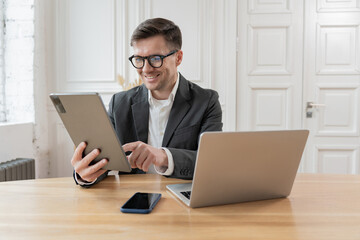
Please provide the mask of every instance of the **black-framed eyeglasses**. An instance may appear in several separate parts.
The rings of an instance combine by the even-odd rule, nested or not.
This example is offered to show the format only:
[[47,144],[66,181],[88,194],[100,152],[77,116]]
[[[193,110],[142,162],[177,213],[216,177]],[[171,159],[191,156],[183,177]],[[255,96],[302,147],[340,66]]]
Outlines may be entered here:
[[174,50],[169,53],[170,54],[164,55],[150,55],[145,57],[132,55],[129,59],[132,64],[135,68],[139,69],[143,68],[145,63],[145,59],[147,59],[148,63],[154,68],[160,68],[163,64],[163,59],[167,57],[172,55],[178,51],[179,50]]

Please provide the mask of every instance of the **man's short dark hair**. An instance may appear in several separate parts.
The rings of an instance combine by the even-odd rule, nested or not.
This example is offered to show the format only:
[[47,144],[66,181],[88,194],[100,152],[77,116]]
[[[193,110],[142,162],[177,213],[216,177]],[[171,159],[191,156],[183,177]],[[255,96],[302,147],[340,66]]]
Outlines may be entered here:
[[181,32],[178,26],[171,21],[163,18],[153,18],[145,21],[140,24],[134,31],[131,38],[131,47],[136,41],[140,40],[155,36],[160,35],[164,37],[166,41],[168,46],[177,50],[181,49],[182,43],[182,37]]

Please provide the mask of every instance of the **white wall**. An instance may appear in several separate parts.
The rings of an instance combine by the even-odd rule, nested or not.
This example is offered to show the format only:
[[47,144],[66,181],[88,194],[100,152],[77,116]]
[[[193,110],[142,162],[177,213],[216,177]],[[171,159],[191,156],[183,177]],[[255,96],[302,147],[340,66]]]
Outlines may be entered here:
[[[122,90],[116,79],[120,75],[132,82],[137,75],[126,59],[131,53],[129,41],[132,32],[138,23],[149,17],[166,17],[172,19],[183,29],[185,61],[181,71],[186,77],[204,87],[218,90],[224,115],[225,130],[255,130],[264,129],[253,126],[256,116],[264,116],[263,112],[275,113],[270,109],[275,109],[279,113],[285,114],[279,128],[299,128],[304,127],[305,108],[304,103],[307,99],[301,96],[305,86],[310,80],[304,77],[303,69],[307,69],[308,61],[304,61],[303,45],[312,41],[317,42],[315,37],[309,38],[309,33],[306,29],[315,29],[316,24],[308,19],[305,14],[325,11],[321,9],[308,9],[306,5],[323,6],[324,0],[282,0],[261,2],[253,0],[229,0],[225,1],[209,0],[184,1],[168,0],[105,0],[101,1],[91,0],[56,0],[52,1],[36,0],[36,5],[40,11],[36,18],[40,18],[38,36],[35,29],[35,38],[38,38],[38,56],[36,64],[35,101],[36,122],[34,139],[41,170],[38,177],[58,177],[71,175],[71,166],[69,162],[73,151],[73,146],[68,135],[47,96],[51,92],[99,91],[106,105],[113,93]],[[275,47],[279,49],[286,48],[286,58],[285,73],[263,71],[251,72],[246,64],[254,63],[254,50],[261,49],[261,61],[255,62],[257,69],[282,66],[276,62],[272,64]],[[288,98],[282,96],[286,81],[291,82],[292,91]],[[280,44],[274,40],[275,46],[270,45],[266,39],[281,39],[283,35],[288,45]],[[262,41],[253,42],[251,37],[256,33],[260,33]],[[260,118],[260,124],[267,125],[274,118]],[[360,46],[359,30],[354,36],[357,46]],[[356,8],[344,9],[345,12],[351,11],[358,15],[358,3]],[[266,32],[271,26],[278,30],[273,36],[273,31],[270,35]],[[101,60],[96,57],[98,49],[104,49]],[[358,86],[360,74],[352,74]],[[334,139],[330,146],[337,146],[340,140]],[[309,163],[316,163],[316,159],[311,154]],[[354,146],[359,149],[358,135],[353,138],[358,142]],[[359,162],[359,156],[354,154],[353,161]],[[255,112],[252,106],[257,106],[261,111]],[[336,15],[335,9],[329,9],[330,13]],[[263,107],[255,104],[260,99]],[[267,94],[267,88],[276,93]],[[255,95],[249,92],[253,89],[257,90]],[[99,27],[96,23],[102,23],[105,27]],[[358,30],[358,21],[353,24]],[[267,99],[276,99],[271,104]]]
[[[56,14],[55,7],[57,1],[35,0],[35,29],[34,33],[35,37],[34,62],[34,92],[35,114],[35,119],[33,140],[34,144],[34,152],[36,163],[37,172],[36,173],[36,178],[56,177],[57,175],[51,173],[57,168],[65,168],[62,166],[57,166],[57,161],[52,161],[53,157],[52,156],[53,149],[58,149],[55,144],[51,145],[52,140],[56,139],[56,135],[50,134],[49,129],[53,126],[49,126],[50,119],[49,112],[50,100],[48,96],[55,83],[55,65],[56,61],[55,56],[55,50],[56,38],[55,40],[56,25],[55,20]],[[62,163],[60,158],[58,163]]]
[[33,123],[18,123],[6,124],[2,123],[4,124],[0,124],[0,162],[2,162],[16,158],[34,158],[33,147]]

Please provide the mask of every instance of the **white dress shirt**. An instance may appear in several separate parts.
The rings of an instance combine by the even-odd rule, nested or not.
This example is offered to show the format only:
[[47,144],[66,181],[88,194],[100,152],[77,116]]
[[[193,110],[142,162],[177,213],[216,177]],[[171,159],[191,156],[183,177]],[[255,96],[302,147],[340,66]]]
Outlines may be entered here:
[[[153,97],[150,90],[148,90],[149,112],[149,121],[148,140],[148,144],[154,147],[161,148],[164,135],[170,113],[175,97],[178,88],[179,82],[179,73],[175,84],[167,100],[158,100]],[[172,174],[174,170],[174,163],[172,155],[170,151],[166,148],[162,148],[166,152],[168,159],[168,169],[159,169],[151,165],[149,169],[148,173],[157,173],[163,175],[168,176]]]

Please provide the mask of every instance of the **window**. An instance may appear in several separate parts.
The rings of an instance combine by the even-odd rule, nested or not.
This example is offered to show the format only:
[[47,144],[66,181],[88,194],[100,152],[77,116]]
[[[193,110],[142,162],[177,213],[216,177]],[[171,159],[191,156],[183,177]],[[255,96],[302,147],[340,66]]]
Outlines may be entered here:
[[4,68],[4,13],[3,8],[4,10],[4,5],[3,1],[0,0],[0,122],[2,122],[6,121],[5,108],[5,87]]
[[0,122],[27,122],[34,121],[34,103],[33,88],[34,76],[33,72],[34,54],[34,0],[0,0]]

